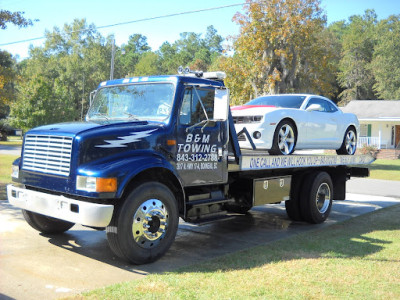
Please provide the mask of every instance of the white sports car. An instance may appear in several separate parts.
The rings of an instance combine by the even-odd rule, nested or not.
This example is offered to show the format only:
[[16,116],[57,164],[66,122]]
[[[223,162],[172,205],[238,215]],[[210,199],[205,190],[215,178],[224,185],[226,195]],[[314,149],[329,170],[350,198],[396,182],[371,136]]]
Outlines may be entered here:
[[359,131],[359,122],[356,115],[342,112],[331,100],[321,96],[302,94],[280,94],[260,97],[252,100],[242,106],[232,107],[232,114],[241,149],[252,148],[265,150],[274,155],[288,155],[299,149],[335,149],[338,154],[352,155],[356,152],[357,138]]

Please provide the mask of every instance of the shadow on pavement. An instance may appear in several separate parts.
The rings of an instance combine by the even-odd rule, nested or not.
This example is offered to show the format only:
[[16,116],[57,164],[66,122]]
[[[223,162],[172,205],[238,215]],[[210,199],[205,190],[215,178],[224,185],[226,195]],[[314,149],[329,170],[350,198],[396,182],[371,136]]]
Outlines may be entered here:
[[252,210],[247,215],[234,215],[222,220],[200,225],[195,225],[183,222],[180,223],[175,241],[164,257],[154,263],[142,265],[132,265],[127,263],[115,256],[108,246],[105,231],[97,231],[79,226],[75,226],[71,230],[60,235],[50,235],[40,234],[52,244],[67,250],[131,272],[142,274],[171,271],[177,268],[233,252],[281,239],[299,232],[317,228],[325,225],[314,225],[298,222],[293,222],[287,218],[284,207],[276,205],[276,208],[260,208]]
[[[137,266],[126,263],[115,256],[108,246],[105,231],[72,230],[60,236],[47,236],[52,244],[125,270],[139,274],[173,271],[180,267],[186,266],[224,255],[256,246],[263,245],[298,234],[323,228],[336,224],[337,229],[344,225],[338,222],[349,219],[355,216],[374,211],[380,207],[378,202],[372,204],[368,203],[362,204],[350,201],[338,201],[335,205],[331,218],[324,224],[314,225],[301,222],[294,222],[288,219],[283,205],[274,205],[255,208],[245,215],[233,215],[229,218],[219,221],[198,226],[187,223],[181,222],[175,241],[166,255],[159,260],[150,264]],[[380,251],[385,241],[370,240],[362,235],[368,232],[364,230],[367,226],[358,228],[351,228],[342,248],[336,249],[342,256],[351,257],[360,246],[367,248],[366,255]],[[386,230],[396,226],[400,228],[400,219],[392,220],[381,224],[377,230]],[[327,237],[326,244],[323,248],[328,252],[334,249]],[[312,235],[305,235],[304,238],[312,242]],[[399,213],[400,207],[395,205],[394,209]],[[393,205],[389,200],[384,206]]]

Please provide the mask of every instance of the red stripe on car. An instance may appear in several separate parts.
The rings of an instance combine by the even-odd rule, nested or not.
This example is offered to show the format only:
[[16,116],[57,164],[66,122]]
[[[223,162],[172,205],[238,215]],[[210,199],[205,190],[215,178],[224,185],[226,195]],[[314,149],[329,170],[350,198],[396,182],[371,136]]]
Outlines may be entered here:
[[269,105],[244,105],[242,106],[237,106],[230,109],[233,110],[241,110],[253,108],[258,108],[271,107],[275,107],[277,106]]

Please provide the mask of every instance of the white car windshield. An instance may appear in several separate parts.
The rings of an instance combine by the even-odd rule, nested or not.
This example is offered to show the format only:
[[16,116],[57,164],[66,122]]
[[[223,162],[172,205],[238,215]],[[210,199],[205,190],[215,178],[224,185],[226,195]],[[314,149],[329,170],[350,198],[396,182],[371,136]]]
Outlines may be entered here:
[[257,98],[254,99],[246,103],[245,105],[262,105],[279,107],[290,108],[300,108],[302,104],[306,97],[307,96],[295,95],[273,95],[269,96],[265,96]]
[[175,88],[173,84],[167,83],[147,83],[143,84],[136,84],[112,86],[99,89],[96,94],[87,115],[87,121],[106,122],[110,123],[114,122],[133,121],[154,121],[167,123],[170,117],[173,101]]

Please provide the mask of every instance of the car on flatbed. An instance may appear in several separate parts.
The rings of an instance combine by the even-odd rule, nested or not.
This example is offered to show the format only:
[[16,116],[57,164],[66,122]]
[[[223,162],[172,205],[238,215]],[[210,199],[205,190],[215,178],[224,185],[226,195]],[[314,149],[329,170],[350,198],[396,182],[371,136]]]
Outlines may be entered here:
[[373,157],[361,155],[282,155],[274,156],[258,151],[241,151],[229,107],[229,92],[224,85],[222,72],[165,76],[138,77],[104,81],[97,88],[85,121],[45,125],[33,129],[25,133],[21,156],[13,164],[12,178],[14,183],[7,186],[8,199],[11,204],[22,209],[23,215],[28,224],[42,233],[60,234],[70,229],[75,224],[106,230],[109,247],[118,257],[131,263],[140,264],[152,262],[163,256],[173,242],[177,231],[179,218],[194,223],[217,219],[233,213],[245,213],[254,206],[285,201],[287,215],[295,220],[317,223],[324,222],[331,211],[333,199],[341,200],[345,198],[346,180],[353,176],[368,177],[368,169],[362,166],[373,161]]
[[329,99],[321,96],[305,94],[282,94],[264,96],[254,99],[241,106],[232,107],[232,113],[235,126],[237,132],[243,132],[239,137],[240,147],[249,149],[254,147],[257,149],[268,150],[270,154],[279,155],[291,155],[295,150],[314,149],[335,149],[339,155],[354,155],[357,147],[357,136],[359,132],[359,122],[356,115],[349,113],[344,113]]

